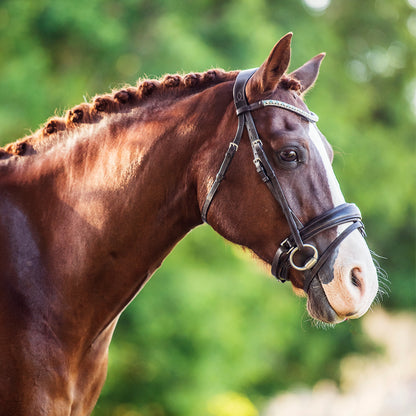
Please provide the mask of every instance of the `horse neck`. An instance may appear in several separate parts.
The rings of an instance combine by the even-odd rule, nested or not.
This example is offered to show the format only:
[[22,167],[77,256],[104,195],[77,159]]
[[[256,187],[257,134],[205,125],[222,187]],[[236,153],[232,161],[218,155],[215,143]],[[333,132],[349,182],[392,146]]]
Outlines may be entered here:
[[[24,218],[27,230],[25,239],[30,239],[32,270],[35,279],[41,287],[37,292],[39,308],[46,303],[49,309],[48,315],[54,317],[54,331],[65,331],[60,337],[74,337],[73,329],[83,327],[88,343],[111,323],[140,289],[178,241],[192,228],[201,222],[195,180],[195,172],[201,146],[207,146],[212,137],[214,127],[222,115],[212,112],[203,120],[198,110],[226,107],[226,103],[216,103],[222,95],[211,90],[175,101],[153,102],[126,115],[121,114],[110,116],[100,123],[74,132],[69,138],[44,152],[21,161],[15,172],[16,179],[9,191],[6,211]],[[17,270],[22,279],[32,278]],[[16,224],[15,235],[20,232]]]

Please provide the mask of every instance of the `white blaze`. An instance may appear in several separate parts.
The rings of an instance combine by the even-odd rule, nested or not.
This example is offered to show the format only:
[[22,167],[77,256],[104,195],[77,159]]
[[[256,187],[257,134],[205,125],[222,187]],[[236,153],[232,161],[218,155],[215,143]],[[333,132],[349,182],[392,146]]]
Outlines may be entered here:
[[331,195],[334,206],[338,206],[346,202],[340,188],[340,186],[336,178],[332,168],[331,163],[326,150],[322,139],[315,124],[313,123],[309,123],[309,136],[320,155],[324,166]]

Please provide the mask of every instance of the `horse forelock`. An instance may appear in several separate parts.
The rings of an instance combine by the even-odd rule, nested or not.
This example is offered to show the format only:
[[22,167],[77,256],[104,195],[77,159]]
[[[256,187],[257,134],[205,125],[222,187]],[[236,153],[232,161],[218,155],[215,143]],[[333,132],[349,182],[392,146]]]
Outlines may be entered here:
[[[227,72],[221,69],[214,69],[201,73],[189,73],[185,75],[175,74],[166,74],[160,79],[151,79],[139,80],[135,88],[129,85],[108,94],[94,96],[91,102],[82,103],[66,111],[65,115],[61,117],[57,116],[50,117],[42,127],[32,134],[0,148],[0,160],[13,156],[22,156],[33,153],[34,146],[53,141],[63,134],[83,125],[98,123],[108,115],[127,112],[140,105],[148,98],[162,96],[169,93],[174,94],[179,97],[186,94],[191,94],[221,83],[235,79],[239,71],[233,71]],[[282,76],[279,86],[297,92],[301,90],[300,82],[288,76]]]
[[299,94],[301,93],[302,87],[301,82],[296,79],[292,77],[288,76],[284,76],[280,79],[279,86],[287,90],[291,90]]

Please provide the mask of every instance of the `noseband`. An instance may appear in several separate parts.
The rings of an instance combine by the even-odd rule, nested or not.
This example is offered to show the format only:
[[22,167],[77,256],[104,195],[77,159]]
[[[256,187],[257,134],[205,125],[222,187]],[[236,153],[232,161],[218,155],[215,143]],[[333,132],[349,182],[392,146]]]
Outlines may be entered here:
[[[278,279],[283,282],[287,281],[290,267],[305,273],[304,291],[307,293],[314,278],[330,256],[345,238],[353,231],[358,228],[364,236],[364,227],[359,209],[353,204],[345,203],[335,207],[314,218],[304,226],[291,209],[284,194],[283,190],[266,155],[252,116],[251,111],[268,106],[278,107],[295,113],[310,122],[318,122],[318,116],[312,112],[308,112],[287,103],[275,100],[263,100],[252,104],[248,104],[245,92],[246,84],[257,69],[250,69],[239,73],[236,79],[233,90],[234,102],[238,119],[238,126],[236,134],[228,149],[214,182],[207,196],[202,209],[202,220],[207,223],[207,213],[214,197],[238,148],[245,127],[247,130],[254,157],[253,161],[259,175],[281,207],[292,234],[282,242],[277,250],[272,263],[272,274]],[[313,244],[304,242],[309,240],[321,232],[345,223],[352,223],[341,232],[321,254]],[[300,264],[295,259],[300,256],[307,259]]]

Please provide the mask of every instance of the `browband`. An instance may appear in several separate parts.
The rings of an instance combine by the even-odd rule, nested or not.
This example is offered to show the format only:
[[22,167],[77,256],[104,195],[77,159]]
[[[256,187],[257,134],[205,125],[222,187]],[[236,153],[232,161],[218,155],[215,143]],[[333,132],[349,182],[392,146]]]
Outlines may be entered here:
[[269,106],[279,107],[280,108],[293,112],[314,123],[318,122],[319,118],[315,113],[311,112],[307,112],[297,107],[282,101],[276,100],[262,100],[255,103],[240,107],[236,110],[236,114],[239,115],[245,112],[255,110]]

